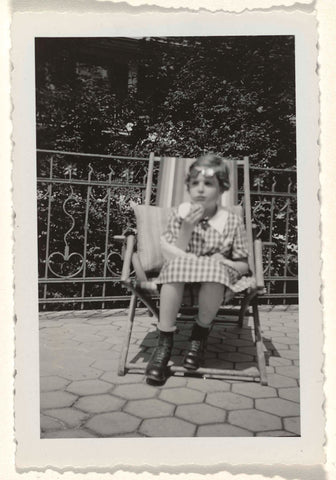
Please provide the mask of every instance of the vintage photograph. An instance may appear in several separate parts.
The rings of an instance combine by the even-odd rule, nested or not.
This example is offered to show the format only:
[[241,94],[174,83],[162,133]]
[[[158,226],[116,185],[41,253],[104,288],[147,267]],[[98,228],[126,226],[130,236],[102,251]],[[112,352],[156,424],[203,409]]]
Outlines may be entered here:
[[40,439],[203,437],[301,437],[299,326],[299,272],[297,185],[296,35],[252,35],[178,36],[35,36],[36,208],[38,259]]

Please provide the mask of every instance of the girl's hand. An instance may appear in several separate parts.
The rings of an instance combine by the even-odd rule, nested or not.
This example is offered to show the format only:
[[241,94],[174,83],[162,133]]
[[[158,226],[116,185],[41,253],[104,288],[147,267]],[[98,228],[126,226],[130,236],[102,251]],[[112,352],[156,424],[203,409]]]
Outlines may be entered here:
[[189,212],[186,216],[183,221],[185,225],[193,227],[201,220],[204,214],[204,208],[202,205],[198,204],[192,204]]
[[201,205],[192,205],[189,212],[182,221],[180,232],[175,244],[180,250],[186,251],[188,245],[191,238],[194,227],[201,219],[204,213],[204,207]]
[[219,253],[215,253],[210,257],[229,267],[235,270],[241,274],[241,275],[245,275],[247,274],[249,270],[247,261],[233,261],[227,258]]
[[211,255],[211,258],[221,263],[225,263],[225,258],[222,254],[218,253],[214,253],[216,254]]

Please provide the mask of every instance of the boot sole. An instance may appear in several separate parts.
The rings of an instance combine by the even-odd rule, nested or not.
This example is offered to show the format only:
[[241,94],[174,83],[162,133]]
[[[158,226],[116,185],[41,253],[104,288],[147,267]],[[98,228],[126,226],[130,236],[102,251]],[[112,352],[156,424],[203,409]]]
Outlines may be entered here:
[[168,375],[163,376],[165,377],[158,378],[158,377],[154,375],[149,372],[150,373],[145,372],[145,374],[146,378],[156,382],[161,383],[167,380],[168,376]]
[[197,370],[201,365],[196,366],[185,362],[183,364],[184,368],[191,370]]

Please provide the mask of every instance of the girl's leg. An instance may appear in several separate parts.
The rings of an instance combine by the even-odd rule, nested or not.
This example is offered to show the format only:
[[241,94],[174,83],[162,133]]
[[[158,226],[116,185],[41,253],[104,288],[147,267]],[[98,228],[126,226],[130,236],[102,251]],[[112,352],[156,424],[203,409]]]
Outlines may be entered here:
[[146,377],[157,382],[163,382],[167,377],[167,365],[170,358],[173,345],[173,337],[175,329],[176,317],[178,313],[182,300],[184,285],[183,283],[176,283],[172,284],[164,284],[161,289],[160,300],[160,307],[159,334],[158,343],[150,359],[146,369]]
[[223,301],[224,295],[225,285],[218,283],[203,283],[199,291],[199,309],[197,323],[202,327],[209,328],[221,305]]
[[198,369],[202,361],[210,326],[223,300],[225,286],[218,283],[205,283],[201,285],[199,293],[199,310],[198,317],[192,331],[189,349],[184,359],[184,367],[191,369]]
[[174,332],[176,328],[176,318],[181,306],[183,295],[184,287],[184,283],[170,283],[168,284],[163,284],[161,289],[160,298],[160,317],[158,326],[160,331],[170,332]]

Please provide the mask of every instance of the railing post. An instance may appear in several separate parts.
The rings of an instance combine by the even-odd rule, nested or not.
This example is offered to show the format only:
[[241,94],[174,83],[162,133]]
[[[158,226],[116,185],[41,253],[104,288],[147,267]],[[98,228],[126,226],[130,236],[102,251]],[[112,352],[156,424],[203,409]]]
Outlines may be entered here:
[[145,205],[149,205],[150,203],[151,196],[151,192],[153,180],[154,157],[154,154],[155,153],[151,152],[149,157],[149,161],[148,174],[146,188],[145,201]]

